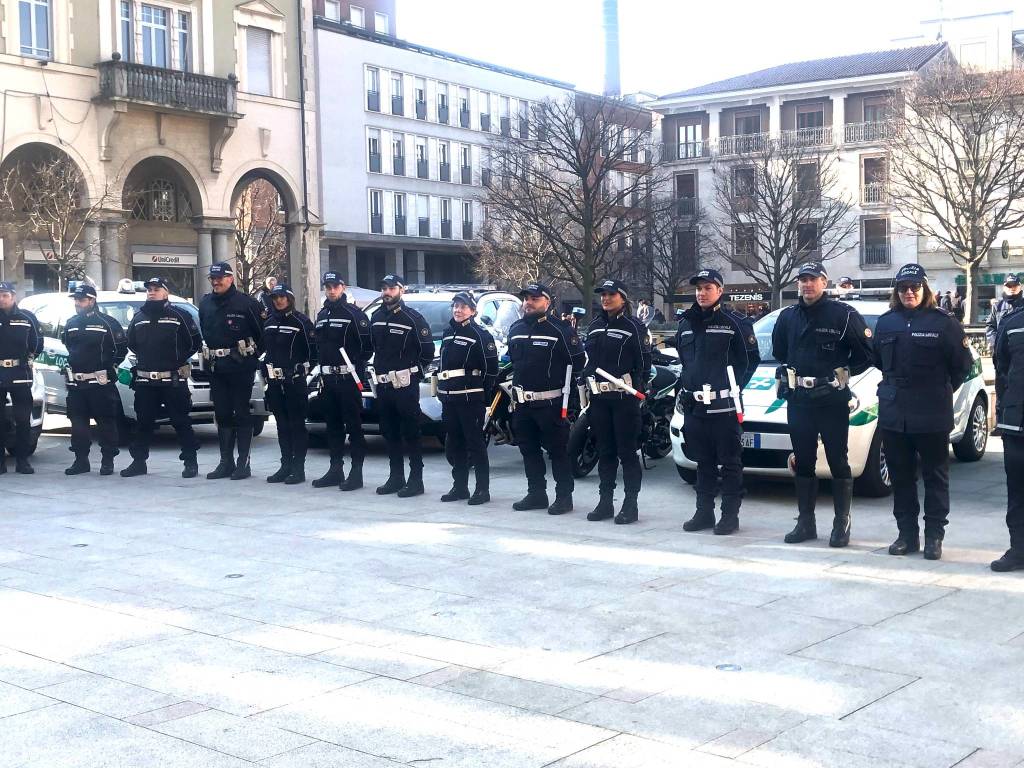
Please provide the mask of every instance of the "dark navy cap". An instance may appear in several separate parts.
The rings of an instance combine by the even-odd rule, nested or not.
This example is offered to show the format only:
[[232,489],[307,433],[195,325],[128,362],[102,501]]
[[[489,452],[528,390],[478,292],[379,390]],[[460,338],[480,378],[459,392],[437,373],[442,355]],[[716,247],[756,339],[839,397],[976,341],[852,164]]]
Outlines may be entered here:
[[166,280],[162,277],[152,277],[146,280],[143,285],[146,289],[155,287],[169,289],[169,286]]
[[521,299],[525,296],[539,297],[542,296],[547,298],[550,300],[552,296],[550,289],[543,283],[539,282],[535,282],[526,285],[519,291],[518,295]]
[[335,271],[326,271],[322,277],[322,284],[325,285],[331,284],[338,285],[345,285],[346,283],[344,279]]
[[927,273],[922,265],[914,263],[910,263],[902,266],[895,275],[894,282],[897,285],[902,282],[915,282],[922,283],[927,282]]
[[628,299],[628,288],[623,282],[613,279],[606,279],[598,284],[594,289],[594,294],[602,294],[608,292],[618,292],[624,299]]
[[1016,284],[1020,284],[1021,281],[1016,273],[1008,273],[1004,280],[1004,285]]
[[14,283],[7,281],[0,281],[0,292],[16,293]]
[[452,302],[453,304],[457,302],[464,304],[474,310],[477,310],[477,304],[475,299],[471,293],[467,291],[462,291],[455,294],[452,298]]
[[801,264],[798,270],[797,277],[807,276],[828,278],[828,273],[824,266],[819,262],[807,262],[802,264]]
[[842,276],[839,280],[839,284],[841,285],[847,283],[853,283],[853,279],[851,277],[847,276]]
[[381,279],[381,285],[385,285],[391,287],[405,287],[404,279],[401,275],[395,274],[388,274]]
[[231,266],[228,262],[220,262],[210,266],[209,271],[209,277],[216,277],[233,276],[233,270]]
[[273,298],[280,296],[285,296],[294,300],[294,293],[285,285],[280,283],[268,292],[269,296]]
[[712,269],[700,269],[694,276],[690,278],[689,283],[696,286],[701,281],[713,282],[722,288],[724,285],[724,279],[722,275],[718,270]]
[[84,283],[79,283],[69,296],[74,299],[97,298],[97,293],[96,289],[94,286]]

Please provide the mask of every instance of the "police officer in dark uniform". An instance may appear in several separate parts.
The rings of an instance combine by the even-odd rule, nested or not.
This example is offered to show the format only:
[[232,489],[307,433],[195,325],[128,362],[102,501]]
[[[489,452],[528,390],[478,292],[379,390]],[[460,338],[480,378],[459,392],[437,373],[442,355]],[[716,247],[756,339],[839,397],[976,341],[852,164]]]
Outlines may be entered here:
[[1024,305],[1024,292],[1017,273],[1008,273],[1004,279],[1004,293],[993,309],[986,324],[986,337],[990,350],[995,347],[998,328],[1001,321],[1009,314]]
[[1007,495],[1006,522],[1010,539],[1010,548],[989,566],[995,572],[1006,572],[1024,569],[1024,311],[1018,309],[1003,317],[999,324],[994,353],[997,421],[997,428],[1002,436]]
[[816,468],[819,435],[822,441],[832,478],[834,520],[829,545],[835,548],[848,545],[851,526],[850,509],[852,500],[853,480],[848,461],[849,401],[852,397],[848,384],[849,378],[864,372],[871,364],[871,333],[861,315],[849,305],[825,296],[829,276],[821,263],[808,262],[798,269],[799,301],[780,312],[772,334],[773,356],[781,364],[777,370],[777,394],[787,401],[787,418],[795,459],[795,480],[798,504],[797,525],[784,539],[788,544],[817,539],[815,512],[818,483]]
[[884,375],[878,387],[879,420],[885,456],[893,488],[893,508],[900,535],[889,547],[889,554],[902,555],[919,551],[919,507],[916,478],[918,466],[924,484],[925,558],[935,560],[941,558],[943,536],[949,513],[948,469],[949,434],[953,426],[953,393],[966,379],[974,362],[961,324],[949,312],[939,308],[928,284],[925,270],[920,264],[906,264],[897,273],[889,310],[879,318],[875,331],[874,364]]
[[[6,472],[6,448],[10,447],[16,462],[16,472],[23,474],[33,474],[34,470],[28,460],[30,439],[33,376],[31,362],[43,349],[43,336],[34,314],[17,306],[15,285],[4,280],[0,285],[0,475]],[[6,400],[8,393],[11,397],[15,432],[13,444],[8,443],[8,422],[6,410]]]
[[77,314],[67,322],[60,338],[68,352],[67,365],[64,371],[67,381],[67,411],[71,424],[71,449],[76,459],[65,471],[66,476],[90,472],[89,454],[91,445],[90,420],[95,420],[101,453],[100,475],[110,475],[114,472],[113,462],[118,453],[118,418],[121,403],[116,384],[117,380],[116,369],[128,353],[127,337],[123,328],[116,319],[98,311],[95,286],[80,283],[71,294]]
[[[684,409],[685,418],[683,426],[684,450],[687,456],[697,463],[696,494],[696,513],[682,527],[687,531],[698,531],[711,528],[716,535],[728,535],[738,530],[738,515],[743,495],[741,430],[736,400],[752,376],[760,361],[756,339],[749,319],[722,306],[724,281],[720,271],[702,268],[689,282],[696,287],[696,302],[680,319],[675,340],[681,366],[677,395]],[[714,508],[719,478],[718,466],[721,466],[721,516],[716,525]],[[737,388],[732,391],[727,370],[731,365]]]
[[[381,432],[386,441],[389,455],[390,473],[387,481],[375,490],[380,495],[395,493],[404,499],[424,493],[422,478],[423,461],[420,442],[422,413],[419,402],[419,385],[434,357],[434,343],[429,325],[420,313],[408,307],[402,299],[405,286],[403,277],[391,273],[381,280],[382,303],[370,318],[374,355],[374,381]],[[409,459],[409,475],[406,481],[403,463],[403,448]]]
[[[452,469],[453,485],[441,498],[442,503],[468,499],[471,506],[489,502],[489,463],[483,429],[484,405],[491,400],[496,382],[498,369],[496,345],[490,333],[475,321],[477,303],[470,292],[459,292],[452,299],[452,319],[442,335],[439,368],[436,374],[437,395],[442,405],[442,418],[446,434],[445,455]],[[468,486],[469,465],[472,461],[475,473],[475,488],[471,497]]]
[[123,478],[146,474],[151,440],[162,405],[178,439],[184,466],[182,478],[192,478],[198,474],[197,454],[199,443],[194,433],[190,416],[191,398],[188,383],[191,370],[190,359],[201,347],[200,331],[193,318],[187,311],[170,303],[167,281],[161,277],[154,277],[145,281],[147,300],[131,320],[127,331],[128,347],[136,355],[136,366],[132,371],[132,387],[135,393],[136,431],[129,449],[133,461],[120,473]]
[[[646,324],[632,314],[627,286],[618,280],[608,279],[601,282],[593,291],[600,296],[602,311],[588,327],[585,338],[586,363],[583,386],[590,402],[587,412],[590,426],[595,437],[599,456],[598,469],[600,483],[598,504],[586,518],[592,522],[613,518],[617,524],[626,524],[638,521],[638,496],[641,488],[642,471],[638,454],[641,425],[641,400],[596,373],[598,368],[641,393],[645,393],[651,367],[651,348]],[[613,501],[616,473],[621,462],[625,497],[619,513],[615,515]]]
[[[509,356],[513,364],[511,425],[523,458],[528,484],[527,496],[512,505],[518,511],[547,508],[549,514],[556,515],[572,511],[574,480],[567,452],[569,424],[563,413],[563,404],[570,388],[582,372],[585,361],[584,349],[574,329],[551,312],[552,295],[545,283],[530,283],[519,292],[525,314],[509,328]],[[542,449],[548,453],[555,482],[555,500],[549,506],[545,478],[545,465]]]
[[262,360],[267,383],[267,403],[275,418],[281,457],[281,467],[266,479],[268,483],[300,484],[305,482],[305,460],[308,447],[308,433],[306,423],[308,408],[307,375],[317,360],[317,349],[313,326],[308,317],[295,309],[295,296],[286,285],[279,283],[270,292],[270,300],[274,308],[264,325],[262,343]]
[[[345,281],[337,272],[327,271],[323,276],[326,300],[315,321],[315,330],[319,359],[321,389],[319,397],[325,415],[330,461],[328,472],[311,483],[315,487],[337,486],[345,492],[362,488],[362,469],[366,451],[366,444],[361,420],[362,396],[359,385],[365,375],[365,366],[373,350],[369,322],[364,312],[348,301]],[[346,432],[351,446],[351,467],[347,479],[342,466]]]
[[[261,304],[235,287],[233,269],[228,262],[220,262],[209,267],[209,280],[213,291],[201,299],[199,306],[200,325],[204,340],[202,355],[204,364],[210,372],[210,386],[218,434],[220,460],[216,468],[206,475],[207,479],[245,479],[251,476],[249,461],[253,430],[250,402],[257,365],[257,350],[261,340],[264,312]],[[237,462],[234,454],[236,442],[238,450]]]

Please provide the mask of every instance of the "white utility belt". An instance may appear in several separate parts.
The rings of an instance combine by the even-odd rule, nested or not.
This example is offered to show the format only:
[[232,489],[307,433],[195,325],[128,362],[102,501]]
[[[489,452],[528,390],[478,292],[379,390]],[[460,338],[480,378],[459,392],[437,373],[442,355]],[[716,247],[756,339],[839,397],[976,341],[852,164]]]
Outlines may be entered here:
[[296,366],[293,372],[289,372],[283,368],[266,365],[267,377],[273,380],[289,380],[307,375],[309,370],[309,363],[301,363]]
[[375,374],[374,379],[378,384],[390,384],[396,389],[400,389],[409,386],[412,382],[412,375],[419,372],[419,368],[416,365],[411,368],[393,371],[383,374]]
[[191,373],[191,369],[190,365],[185,365],[178,369],[171,371],[147,371],[136,369],[135,374],[136,378],[153,381],[170,380],[177,378],[182,379],[187,379]]
[[[620,388],[610,381],[599,380],[595,377],[586,377],[588,387],[592,393],[596,394],[617,392],[615,393],[625,393],[626,391]],[[632,386],[632,380],[630,374],[626,373],[621,376],[621,380],[627,385]]]
[[20,358],[16,359],[0,359],[0,367],[5,368],[11,368],[20,367],[27,364],[21,359]]
[[109,372],[105,370],[88,373],[74,373],[71,368],[66,368],[65,371],[69,383],[78,383],[95,381],[97,384],[106,385],[110,380]]
[[236,347],[222,348],[210,348],[204,345],[202,349],[202,357],[209,359],[225,358],[237,351],[241,356],[246,357],[256,354],[256,347],[255,342],[250,338],[238,341]]
[[457,395],[479,393],[483,393],[483,388],[469,388],[471,389],[455,390],[439,390],[438,395]]
[[703,389],[691,391],[691,393],[696,401],[706,405],[717,399],[724,399],[731,398],[732,394],[729,389],[715,390],[707,389]]
[[325,366],[321,365],[320,370],[321,374],[328,375],[350,375],[354,372],[354,368],[346,365],[338,366]]
[[842,389],[847,386],[849,379],[849,370],[845,368],[839,368],[835,369],[835,377],[827,377],[799,376],[794,368],[787,367],[786,369],[788,386],[792,389],[800,388],[809,389],[825,386],[829,386],[838,389]]
[[437,372],[436,376],[438,380],[443,381],[450,379],[468,376],[479,376],[483,375],[483,371],[477,370],[455,369],[451,369]]
[[517,386],[513,386],[512,389],[514,397],[518,403],[523,403],[535,401],[545,401],[557,399],[562,397],[564,393],[562,389],[558,389],[545,391],[529,391]]

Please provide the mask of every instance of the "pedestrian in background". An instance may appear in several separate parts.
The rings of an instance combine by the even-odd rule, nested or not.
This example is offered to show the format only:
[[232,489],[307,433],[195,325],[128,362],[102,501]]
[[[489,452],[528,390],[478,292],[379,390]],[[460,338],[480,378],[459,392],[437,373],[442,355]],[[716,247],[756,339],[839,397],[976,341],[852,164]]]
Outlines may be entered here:
[[1024,292],[1017,274],[1009,272],[1004,279],[1004,291],[1002,296],[995,304],[986,325],[986,339],[990,349],[994,349],[999,324],[1006,316],[1024,305]]

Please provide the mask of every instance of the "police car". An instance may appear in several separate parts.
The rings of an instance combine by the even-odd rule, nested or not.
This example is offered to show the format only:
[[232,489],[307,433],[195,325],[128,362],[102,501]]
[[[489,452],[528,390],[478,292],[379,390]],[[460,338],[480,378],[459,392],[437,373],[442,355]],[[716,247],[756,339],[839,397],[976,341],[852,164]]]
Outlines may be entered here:
[[[470,286],[445,286],[431,289],[409,289],[402,298],[406,305],[421,314],[429,325],[435,346],[435,360],[427,371],[427,375],[436,370],[442,336],[451,319],[451,303],[454,296],[462,290],[471,290],[477,300],[477,320],[494,336],[499,358],[507,351],[507,333],[512,324],[522,317],[521,301],[511,293]],[[440,401],[431,395],[429,380],[420,383],[420,404],[424,417],[421,426],[425,433],[440,436],[442,432]],[[312,430],[320,431],[324,430],[324,417],[319,402],[319,379],[315,368],[309,379],[309,414],[307,421]],[[380,432],[374,399],[366,396],[363,402],[363,416],[364,430],[368,433]],[[366,305],[365,312],[369,318],[380,306],[380,297]]]
[[[29,452],[31,456],[35,451],[42,432],[44,418],[46,413],[46,405],[43,378],[38,368],[34,366],[32,389],[32,407],[30,417],[30,431]],[[6,393],[6,398],[8,426],[8,441],[13,444],[13,439],[15,427],[13,416],[13,408],[10,394]],[[7,452],[13,456],[13,445],[8,445]],[[25,300],[19,301],[19,306],[25,306]]]
[[[792,444],[788,431],[785,401],[776,397],[775,371],[778,365],[772,358],[772,332],[781,309],[758,320],[754,325],[762,362],[744,390],[743,453],[744,472],[752,475],[792,477],[789,466]],[[877,426],[878,408],[877,387],[882,374],[874,367],[852,378],[849,386],[854,396],[850,403],[848,456],[857,494],[864,496],[885,496],[891,492],[891,484]],[[954,394],[954,426],[950,438],[955,456],[963,462],[978,461],[984,454],[987,447],[989,400],[984,384],[981,359],[972,347],[974,362],[968,379]],[[684,416],[678,405],[670,427],[674,459],[680,476],[690,484],[696,480],[696,464],[684,455],[682,428]],[[888,304],[880,301],[848,300],[849,304],[863,316],[869,328],[873,330],[880,316],[888,310]],[[830,473],[820,440],[816,472],[819,478],[830,479]]]
[[[59,338],[68,320],[76,314],[73,300],[65,293],[34,294],[21,301],[20,306],[36,314],[44,336],[44,350],[35,362],[36,376],[40,378],[46,406],[50,412],[65,414],[67,410],[67,389],[64,369],[67,364],[67,350]],[[98,310],[114,318],[126,329],[132,318],[146,300],[142,284],[125,279],[118,286],[118,291],[97,291]],[[191,361],[192,371],[189,382],[192,399],[191,417],[194,423],[214,423],[214,414],[210,391],[209,374],[201,368],[199,356],[195,355]],[[129,353],[117,370],[117,385],[122,407],[121,424],[126,428],[135,419],[134,394],[128,385],[131,378],[131,369],[135,363],[133,353]],[[263,386],[259,378],[255,376],[251,399],[255,434],[261,432],[268,416],[264,401]],[[171,295],[170,301],[190,314],[198,322],[198,310],[185,299]],[[157,423],[167,424],[166,417],[161,417]]]

